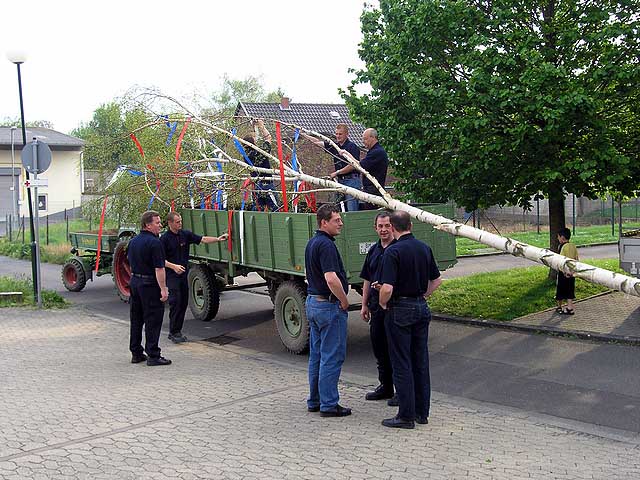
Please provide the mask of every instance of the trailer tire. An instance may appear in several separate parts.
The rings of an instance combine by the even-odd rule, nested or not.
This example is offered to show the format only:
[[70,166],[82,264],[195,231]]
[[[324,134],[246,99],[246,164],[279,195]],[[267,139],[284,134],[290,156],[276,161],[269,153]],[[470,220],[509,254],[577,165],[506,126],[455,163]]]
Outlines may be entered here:
[[309,325],[306,314],[305,302],[306,296],[306,289],[304,284],[300,282],[290,281],[285,281],[278,286],[275,297],[274,305],[275,311],[274,318],[277,331],[281,341],[288,351],[294,354],[301,354],[308,352],[309,342]]
[[131,270],[127,256],[127,249],[129,241],[129,238],[125,238],[117,243],[113,253],[112,268],[112,277],[115,285],[115,289],[118,296],[123,302],[128,303],[131,295],[130,290]]
[[202,321],[210,321],[217,315],[220,304],[220,290],[214,274],[206,265],[195,265],[190,268],[188,275],[189,295],[189,307],[195,319]]
[[75,257],[66,261],[63,266],[61,275],[63,284],[68,291],[75,292],[79,292],[86,286],[87,278],[83,263]]

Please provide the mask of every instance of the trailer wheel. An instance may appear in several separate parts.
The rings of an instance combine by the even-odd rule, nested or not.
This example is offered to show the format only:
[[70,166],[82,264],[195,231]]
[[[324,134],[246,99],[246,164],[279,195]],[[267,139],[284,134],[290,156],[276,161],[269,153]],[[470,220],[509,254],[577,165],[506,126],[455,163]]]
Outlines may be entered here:
[[305,310],[306,289],[303,283],[292,281],[285,281],[279,285],[275,297],[274,305],[275,309],[275,323],[278,334],[283,344],[291,353],[298,354],[304,353],[308,350],[309,344],[309,326]]
[[87,279],[83,264],[77,258],[71,258],[63,266],[61,275],[63,284],[66,289],[73,292],[80,292],[86,285]]
[[189,271],[188,275],[189,295],[189,307],[195,319],[202,321],[210,321],[217,315],[220,303],[220,291],[214,274],[206,265],[194,265]]
[[127,256],[127,250],[129,239],[128,238],[122,240],[117,243],[113,253],[112,276],[114,282],[117,295],[123,302],[128,303],[130,298],[130,292],[131,270]]

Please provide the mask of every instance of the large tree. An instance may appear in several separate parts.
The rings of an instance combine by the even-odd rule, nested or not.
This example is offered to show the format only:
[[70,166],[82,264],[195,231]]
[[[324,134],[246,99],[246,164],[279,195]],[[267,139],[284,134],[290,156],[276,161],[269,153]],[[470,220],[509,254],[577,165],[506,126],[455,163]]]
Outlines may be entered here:
[[[352,113],[365,124],[377,127],[394,162],[394,173],[405,181],[402,188],[418,200],[441,200],[449,197],[470,209],[505,203],[530,207],[531,198],[540,192],[549,199],[551,247],[558,245],[554,233],[565,224],[564,195],[569,192],[594,198],[602,194],[631,195],[640,182],[639,131],[640,48],[638,41],[639,0],[489,0],[467,1],[429,0],[380,0],[379,8],[367,7],[361,17],[363,39],[359,55],[366,64],[343,95]],[[370,94],[357,94],[360,84],[370,84]]]

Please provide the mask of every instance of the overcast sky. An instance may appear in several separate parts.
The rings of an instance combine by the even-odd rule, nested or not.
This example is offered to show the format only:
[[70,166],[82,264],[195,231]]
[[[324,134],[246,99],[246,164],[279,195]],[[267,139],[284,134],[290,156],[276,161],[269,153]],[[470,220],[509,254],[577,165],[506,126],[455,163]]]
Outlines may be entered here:
[[227,73],[232,79],[261,74],[266,89],[271,90],[281,87],[293,102],[342,102],[336,89],[347,87],[353,76],[347,69],[361,66],[356,50],[361,39],[359,17],[365,3],[361,0],[323,0],[319,1],[291,0],[264,1],[246,0],[218,1],[114,0],[104,1],[48,0],[24,0],[3,3],[0,8],[3,21],[0,30],[0,117],[20,117],[16,67],[7,60],[8,53],[17,49],[25,52],[28,60],[21,66],[26,121],[49,120],[58,131],[67,132],[90,119],[95,108],[135,86],[153,86],[172,96],[183,96],[195,91],[206,92],[219,88],[221,75]]

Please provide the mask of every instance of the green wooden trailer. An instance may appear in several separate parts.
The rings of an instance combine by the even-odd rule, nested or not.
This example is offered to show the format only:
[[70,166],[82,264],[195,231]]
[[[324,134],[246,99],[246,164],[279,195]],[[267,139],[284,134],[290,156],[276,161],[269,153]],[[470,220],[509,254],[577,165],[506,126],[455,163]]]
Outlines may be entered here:
[[[222,211],[186,209],[180,211],[183,219],[183,227],[201,235],[219,235],[225,232],[230,232],[230,241],[192,246],[191,255],[192,265],[189,272],[190,308],[196,319],[208,321],[214,318],[219,309],[221,292],[234,283],[234,277],[256,272],[264,279],[275,308],[275,322],[280,339],[287,349],[294,353],[304,352],[308,346],[308,325],[304,306],[306,295],[304,252],[307,243],[317,228],[315,214],[303,213],[275,213],[244,211]],[[363,281],[359,276],[368,248],[378,240],[373,225],[377,211],[360,211],[343,213],[344,226],[341,233],[336,239],[336,244],[341,254],[350,286],[360,292]],[[431,246],[440,269],[444,270],[456,264],[455,237],[436,230],[428,224],[415,221],[413,229],[414,235]],[[431,212],[451,218],[454,214],[452,205],[431,205],[424,208]]]
[[[200,235],[217,236],[227,231],[230,235],[230,241],[193,246],[190,255],[191,266],[188,275],[190,294],[189,305],[194,318],[203,321],[211,321],[216,315],[220,305],[220,295],[224,290],[238,289],[233,278],[255,272],[264,279],[264,283],[247,285],[243,288],[266,285],[275,310],[274,315],[277,331],[282,342],[288,350],[294,353],[304,352],[308,346],[308,325],[304,306],[306,295],[304,252],[307,243],[317,228],[315,213],[279,213],[244,211],[222,211],[191,209],[182,209],[183,227]],[[367,250],[378,239],[373,226],[377,211],[360,211],[343,213],[344,226],[336,241],[346,269],[348,281],[352,288],[361,292],[362,280],[359,275]],[[96,275],[112,274],[118,296],[128,302],[131,273],[126,254],[128,241],[137,233],[130,229],[103,232],[99,268]],[[62,268],[62,281],[69,291],[81,291],[95,271],[98,237],[97,232],[69,233],[73,255]],[[440,269],[444,270],[456,264],[455,237],[436,230],[431,226],[420,222],[414,222],[413,235],[431,245]],[[439,204],[423,207],[429,211],[451,218],[453,214],[453,206]]]

